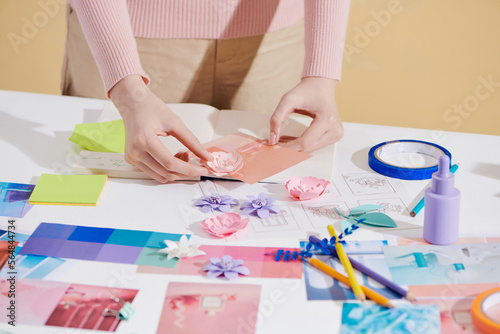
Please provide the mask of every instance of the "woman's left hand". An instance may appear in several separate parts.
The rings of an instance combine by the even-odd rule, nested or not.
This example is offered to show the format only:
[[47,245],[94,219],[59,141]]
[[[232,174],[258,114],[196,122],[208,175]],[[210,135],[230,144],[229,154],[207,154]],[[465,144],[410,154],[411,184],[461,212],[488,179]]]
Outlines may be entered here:
[[311,117],[313,119],[310,125],[301,136],[282,145],[295,150],[306,152],[311,152],[338,141],[343,137],[343,128],[338,111],[335,99],[335,89],[337,84],[337,80],[319,77],[307,77],[302,79],[300,83],[284,95],[280,101],[270,120],[270,131],[269,142],[272,146],[278,143],[281,135],[281,131],[284,123],[291,113],[297,113]]

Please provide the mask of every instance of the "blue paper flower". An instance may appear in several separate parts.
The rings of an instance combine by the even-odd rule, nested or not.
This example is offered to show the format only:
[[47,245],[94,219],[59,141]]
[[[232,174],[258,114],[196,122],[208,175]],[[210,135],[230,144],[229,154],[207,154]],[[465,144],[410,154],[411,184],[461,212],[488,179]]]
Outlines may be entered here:
[[273,204],[276,200],[272,197],[268,197],[265,193],[260,193],[257,198],[254,196],[247,196],[249,200],[244,202],[240,208],[243,212],[243,214],[248,215],[254,215],[262,219],[268,218],[270,213],[278,213],[279,210],[278,207]]
[[243,266],[244,261],[239,259],[234,261],[230,255],[223,255],[222,259],[216,258],[211,258],[209,263],[203,267],[203,271],[208,271],[207,276],[211,278],[216,277],[223,275],[229,280],[233,279],[239,276],[239,274],[246,275],[250,274],[249,269]]
[[229,195],[224,195],[222,196],[216,193],[211,194],[213,195],[208,196],[204,196],[193,205],[201,207],[201,211],[206,213],[212,210],[218,210],[222,212],[228,212],[231,206],[240,203],[235,199],[234,199]]

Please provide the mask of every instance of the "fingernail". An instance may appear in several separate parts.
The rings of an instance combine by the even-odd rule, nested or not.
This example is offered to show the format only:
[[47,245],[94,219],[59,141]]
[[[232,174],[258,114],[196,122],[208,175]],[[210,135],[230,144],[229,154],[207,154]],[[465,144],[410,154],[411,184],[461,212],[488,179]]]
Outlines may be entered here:
[[270,135],[269,140],[269,144],[271,145],[275,145],[277,140],[276,139],[277,137],[275,133],[273,132],[271,132]]

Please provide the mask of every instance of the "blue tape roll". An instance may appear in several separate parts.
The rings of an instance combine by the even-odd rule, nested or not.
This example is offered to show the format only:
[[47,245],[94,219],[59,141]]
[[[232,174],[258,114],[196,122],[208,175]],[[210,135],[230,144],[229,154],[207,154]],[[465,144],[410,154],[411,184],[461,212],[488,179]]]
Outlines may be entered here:
[[426,167],[403,167],[388,163],[384,159],[384,155],[394,153],[416,153],[430,156],[434,158],[438,161],[441,155],[445,154],[449,156],[451,163],[451,153],[443,147],[433,143],[415,140],[395,140],[381,143],[372,147],[369,152],[368,157],[369,166],[376,172],[389,177],[407,180],[419,180],[430,179],[433,173],[438,170],[438,164]]

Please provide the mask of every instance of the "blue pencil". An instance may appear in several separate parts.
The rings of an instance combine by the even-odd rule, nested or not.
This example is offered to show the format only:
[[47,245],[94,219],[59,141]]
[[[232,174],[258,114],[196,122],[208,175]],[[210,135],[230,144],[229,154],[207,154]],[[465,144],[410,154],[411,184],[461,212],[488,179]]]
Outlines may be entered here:
[[[415,206],[410,213],[411,216],[414,217],[419,213],[424,206],[424,201],[425,197],[423,197]],[[451,173],[455,173],[457,170],[459,166],[459,164],[453,164],[455,165],[451,166],[450,171]]]

